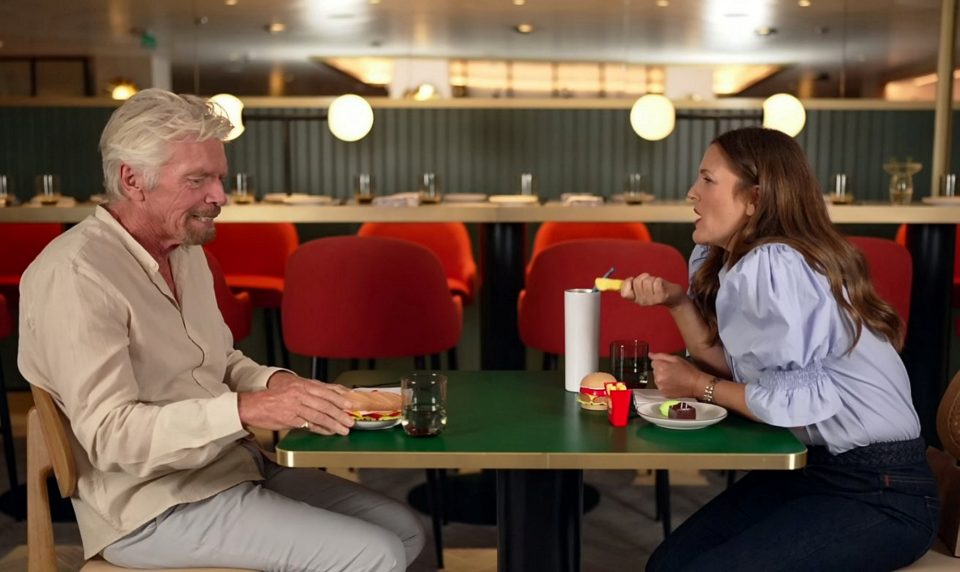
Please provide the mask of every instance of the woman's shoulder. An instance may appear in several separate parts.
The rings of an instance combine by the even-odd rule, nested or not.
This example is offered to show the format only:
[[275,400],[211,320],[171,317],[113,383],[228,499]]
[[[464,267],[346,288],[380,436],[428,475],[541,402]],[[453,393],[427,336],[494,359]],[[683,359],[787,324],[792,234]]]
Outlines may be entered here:
[[830,297],[830,286],[827,277],[813,269],[799,250],[789,244],[777,242],[771,242],[756,246],[738,261],[721,280],[721,290],[725,290],[725,295],[743,299],[752,298],[813,301]]
[[757,246],[752,249],[731,267],[728,273],[729,277],[746,274],[753,274],[765,272],[780,272],[801,271],[805,273],[811,271],[810,267],[803,254],[791,245],[780,242],[769,242]]

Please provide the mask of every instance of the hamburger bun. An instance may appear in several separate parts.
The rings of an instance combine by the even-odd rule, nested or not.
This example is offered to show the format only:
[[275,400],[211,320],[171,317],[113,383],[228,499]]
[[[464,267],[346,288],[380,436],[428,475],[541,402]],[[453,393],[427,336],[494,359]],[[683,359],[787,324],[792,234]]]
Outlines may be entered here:
[[578,397],[578,401],[583,409],[594,410],[605,410],[609,407],[605,388],[607,383],[616,383],[616,379],[610,374],[602,372],[595,372],[586,375],[581,381],[580,390]]
[[347,392],[344,396],[353,403],[356,410],[361,411],[397,411],[401,409],[402,405],[401,395],[398,393],[374,390],[370,391],[354,391]]

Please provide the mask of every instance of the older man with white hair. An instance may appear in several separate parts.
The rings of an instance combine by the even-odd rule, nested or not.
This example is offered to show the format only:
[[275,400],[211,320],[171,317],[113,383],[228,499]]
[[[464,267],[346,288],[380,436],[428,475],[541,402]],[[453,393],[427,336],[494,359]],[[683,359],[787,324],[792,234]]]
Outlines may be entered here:
[[132,97],[113,113],[102,134],[100,144],[108,203],[50,244],[25,273],[22,281],[19,366],[27,381],[50,392],[71,423],[79,477],[74,503],[87,559],[99,553],[113,564],[136,568],[235,567],[262,570],[402,570],[421,552],[424,534],[417,518],[407,507],[359,485],[319,471],[287,469],[274,464],[254,445],[247,428],[281,429],[304,428],[323,434],[347,434],[354,422],[344,411],[352,407],[344,387],[301,378],[288,371],[256,364],[236,349],[217,307],[209,269],[200,246],[215,237],[214,221],[226,199],[222,184],[228,168],[222,140],[232,126],[202,99],[151,88]]

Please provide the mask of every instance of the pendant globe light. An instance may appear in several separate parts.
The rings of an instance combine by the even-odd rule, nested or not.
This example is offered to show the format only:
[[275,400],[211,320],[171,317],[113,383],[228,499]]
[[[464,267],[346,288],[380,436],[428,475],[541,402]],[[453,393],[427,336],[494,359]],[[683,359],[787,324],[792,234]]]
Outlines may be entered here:
[[245,130],[243,122],[243,111],[244,105],[240,99],[230,94],[222,93],[213,96],[208,99],[210,103],[214,104],[214,108],[217,113],[225,117],[231,124],[233,128],[224,139],[224,141],[230,141],[235,139],[241,135]]
[[660,140],[668,136],[674,129],[676,117],[676,112],[673,104],[667,97],[657,94],[647,94],[637,99],[631,109],[630,116],[630,122],[633,129],[641,138],[652,141]]
[[371,130],[374,119],[373,111],[369,103],[362,97],[352,94],[348,94],[337,97],[328,108],[328,126],[332,134],[339,139],[349,142],[356,141],[366,136]]
[[784,93],[777,93],[764,100],[763,105],[763,127],[778,130],[792,137],[797,135],[804,128],[806,115],[802,103],[794,96]]

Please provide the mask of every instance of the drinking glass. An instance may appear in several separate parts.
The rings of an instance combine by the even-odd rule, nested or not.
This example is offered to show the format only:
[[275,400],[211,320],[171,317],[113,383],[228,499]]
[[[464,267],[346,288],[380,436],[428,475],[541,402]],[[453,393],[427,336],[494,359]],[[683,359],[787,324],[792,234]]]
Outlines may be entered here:
[[234,187],[232,195],[233,202],[240,204],[248,204],[254,202],[255,196],[255,191],[253,181],[253,176],[246,173],[236,173],[234,179]]
[[5,206],[9,202],[11,198],[7,175],[3,174],[0,174],[0,206]]
[[435,436],[442,432],[447,422],[446,397],[447,377],[435,372],[415,372],[401,378],[401,389],[402,403],[401,424],[406,434],[415,437]]
[[852,194],[848,193],[848,179],[846,173],[836,173],[833,177],[833,190],[830,199],[832,203],[839,204],[847,204],[853,202],[853,198]]
[[427,173],[421,174],[421,182],[419,188],[420,202],[433,204],[441,202],[441,191],[438,177],[433,173]]
[[648,343],[635,339],[632,340],[617,340],[610,343],[610,366],[612,375],[619,381],[624,383],[628,388],[633,389],[645,387],[648,383],[650,370],[648,352]]
[[628,204],[637,204],[642,203],[647,192],[646,177],[641,173],[628,173],[625,177],[623,194],[624,202]]
[[373,175],[366,173],[360,173],[354,176],[354,191],[356,200],[358,204],[367,204],[372,203],[375,195],[375,181]]
[[533,173],[522,173],[520,176],[520,195],[535,195],[535,179]]
[[940,195],[946,197],[952,197],[956,196],[956,181],[957,177],[956,174],[949,173],[942,176],[941,189]]
[[52,174],[42,174],[35,177],[35,191],[40,200],[41,204],[57,204],[60,199],[60,179],[58,175]]

